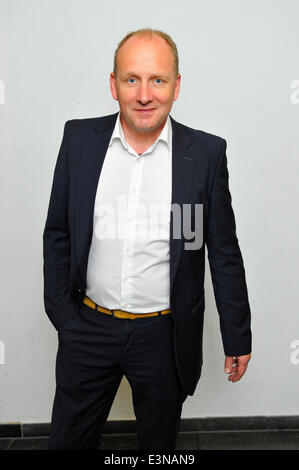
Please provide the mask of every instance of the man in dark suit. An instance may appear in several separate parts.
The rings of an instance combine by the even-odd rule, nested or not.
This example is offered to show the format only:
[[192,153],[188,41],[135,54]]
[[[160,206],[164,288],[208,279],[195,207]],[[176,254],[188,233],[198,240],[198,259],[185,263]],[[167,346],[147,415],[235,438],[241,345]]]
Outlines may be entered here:
[[[169,115],[173,102],[178,98],[181,76],[178,72],[177,48],[169,36],[159,31],[140,30],[126,36],[117,47],[110,83],[113,98],[119,102],[120,113],[99,118],[72,120],[66,123],[55,170],[44,235],[44,290],[45,310],[58,333],[59,345],[56,362],[56,389],[52,417],[50,449],[95,449],[123,375],[128,378],[132,391],[140,449],[174,449],[184,400],[194,393],[202,368],[202,342],[205,302],[204,288],[205,244],[207,249],[225,356],[225,370],[231,382],[236,382],[243,376],[251,356],[250,312],[243,262],[238,242],[229,188],[225,139],[179,124]],[[164,210],[150,218],[148,207]],[[140,234],[149,221],[153,231]],[[122,229],[115,234],[115,220]],[[199,231],[203,243],[198,243]]]

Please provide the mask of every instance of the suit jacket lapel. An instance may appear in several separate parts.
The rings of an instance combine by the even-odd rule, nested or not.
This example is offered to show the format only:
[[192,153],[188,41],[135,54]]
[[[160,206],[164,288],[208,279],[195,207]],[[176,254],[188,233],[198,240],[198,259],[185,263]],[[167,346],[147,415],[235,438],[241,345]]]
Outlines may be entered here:
[[98,183],[103,164],[109,143],[115,124],[118,112],[108,117],[103,126],[101,117],[94,127],[94,132],[87,141],[78,166],[77,174],[76,197],[76,249],[77,261],[81,276],[83,285],[85,286],[89,248],[91,243],[93,230],[93,218],[94,206]]
[[174,281],[183,247],[183,226],[182,222],[183,208],[183,204],[188,203],[192,180],[194,173],[194,164],[195,160],[191,154],[191,147],[188,135],[184,127],[171,117],[172,129],[173,133],[172,144],[172,205],[177,205],[181,211],[181,234],[180,238],[174,238],[173,228],[174,230],[173,217],[176,211],[171,211],[170,226],[170,295],[171,295]]

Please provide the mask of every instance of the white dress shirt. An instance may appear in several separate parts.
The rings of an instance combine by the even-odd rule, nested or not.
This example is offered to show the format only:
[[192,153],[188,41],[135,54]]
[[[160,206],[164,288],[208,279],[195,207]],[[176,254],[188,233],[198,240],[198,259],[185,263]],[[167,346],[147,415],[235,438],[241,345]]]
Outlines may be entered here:
[[170,307],[169,290],[169,239],[172,175],[172,128],[169,116],[159,136],[152,146],[140,155],[126,142],[121,124],[119,112],[103,164],[98,184],[94,208],[93,232],[87,267],[87,282],[86,295],[98,305],[111,309],[120,309],[134,313],[146,313],[166,309]]

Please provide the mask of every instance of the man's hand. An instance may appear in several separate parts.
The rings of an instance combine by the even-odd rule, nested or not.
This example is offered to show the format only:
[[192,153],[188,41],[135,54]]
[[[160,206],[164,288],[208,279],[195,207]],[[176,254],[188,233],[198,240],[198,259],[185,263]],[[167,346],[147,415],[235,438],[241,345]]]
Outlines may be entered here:
[[247,355],[243,355],[234,357],[232,356],[226,356],[225,363],[225,372],[231,375],[229,375],[228,380],[232,382],[236,382],[240,380],[244,374],[247,368],[249,361],[251,357],[251,353]]

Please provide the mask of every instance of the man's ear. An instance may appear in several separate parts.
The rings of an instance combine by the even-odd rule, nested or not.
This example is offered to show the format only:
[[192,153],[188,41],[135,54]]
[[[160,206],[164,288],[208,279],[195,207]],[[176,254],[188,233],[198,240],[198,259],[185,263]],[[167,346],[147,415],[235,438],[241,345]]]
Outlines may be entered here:
[[116,86],[116,80],[114,72],[111,72],[110,77],[110,88],[112,95],[115,100],[118,100]]
[[179,95],[181,79],[181,74],[178,74],[176,80],[175,90],[174,99],[173,101],[176,101]]

